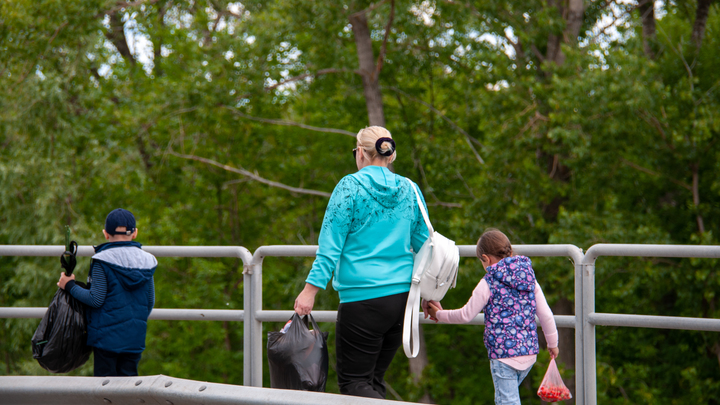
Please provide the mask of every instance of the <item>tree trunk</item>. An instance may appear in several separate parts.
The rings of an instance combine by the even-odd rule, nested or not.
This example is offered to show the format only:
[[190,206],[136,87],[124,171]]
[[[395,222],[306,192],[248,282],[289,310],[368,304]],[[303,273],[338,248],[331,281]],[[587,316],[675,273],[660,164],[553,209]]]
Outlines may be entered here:
[[135,65],[135,59],[130,51],[124,31],[124,24],[122,21],[122,16],[118,10],[109,15],[110,21],[110,32],[105,32],[105,36],[109,39],[124,59],[130,62],[131,67]]
[[565,22],[565,28],[562,37],[553,33],[549,35],[547,44],[546,59],[554,62],[558,65],[564,64],[565,56],[561,49],[561,43],[564,42],[570,45],[576,45],[584,17],[584,5],[583,0],[547,0],[547,4],[549,8],[557,8],[558,12]]
[[[155,76],[158,77],[163,74],[163,70],[161,65],[162,61],[162,47],[163,43],[161,35],[158,35],[153,42],[153,62],[154,68],[153,68]],[[164,27],[164,18],[169,8],[172,4],[172,0],[166,2],[159,7],[158,14],[158,21],[159,27]]]
[[[551,33],[548,38],[547,48],[546,53],[545,60],[552,61],[559,65],[564,61],[564,56],[562,52],[560,47],[561,39],[559,35],[553,34]],[[548,0],[548,8],[556,7],[561,16],[563,13],[563,8],[560,0]]]
[[644,52],[648,58],[653,59],[655,58],[654,44],[656,39],[656,26],[654,8],[654,0],[641,0],[638,6],[642,22],[642,32]]
[[[380,126],[385,127],[384,108],[379,83],[379,71],[375,61],[370,33],[365,11],[350,15],[349,19],[354,34],[360,69],[363,75],[363,85],[370,126]],[[424,338],[424,334],[421,325],[420,330],[419,352],[417,357],[409,360],[409,370],[414,382],[419,383],[423,371],[429,362]],[[432,403],[429,395],[426,390],[419,403]]]
[[385,126],[385,122],[382,98],[379,83],[379,75],[375,75],[376,69],[376,65],[373,53],[372,42],[368,25],[367,18],[364,12],[351,15],[349,19],[351,24],[355,39],[360,69],[363,75],[363,86],[369,120],[369,125]]
[[[414,384],[419,385],[425,368],[428,364],[427,351],[424,337],[424,333],[422,325],[419,325],[419,335],[420,339],[418,356],[413,359],[409,359],[409,370]],[[418,403],[433,403],[426,389],[423,395],[420,399]]]
[[706,27],[709,11],[710,6],[713,0],[698,0],[697,4],[696,17],[693,27],[692,36],[692,41],[695,45],[697,53],[700,50]]
[[568,7],[566,16],[564,15],[566,22],[566,28],[564,33],[566,43],[573,45],[577,44],[578,38],[583,21],[584,13],[584,5],[583,0],[568,0]]

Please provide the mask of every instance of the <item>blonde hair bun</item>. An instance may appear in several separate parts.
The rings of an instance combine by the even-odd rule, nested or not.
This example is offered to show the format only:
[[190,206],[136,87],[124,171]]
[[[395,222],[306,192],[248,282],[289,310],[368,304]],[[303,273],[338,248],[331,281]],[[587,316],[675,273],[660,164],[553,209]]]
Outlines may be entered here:
[[373,160],[377,158],[383,158],[388,159],[395,153],[396,147],[395,143],[390,133],[386,128],[378,126],[370,126],[359,131],[357,135],[357,143],[363,150],[365,154],[369,159]]

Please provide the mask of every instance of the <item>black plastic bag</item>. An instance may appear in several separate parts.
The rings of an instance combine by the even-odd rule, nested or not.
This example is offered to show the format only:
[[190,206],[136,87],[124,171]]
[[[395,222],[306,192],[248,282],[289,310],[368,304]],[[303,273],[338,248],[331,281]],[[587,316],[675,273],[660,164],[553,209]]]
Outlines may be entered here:
[[[324,392],[328,374],[328,355],[327,342],[328,332],[321,332],[312,315],[301,318],[296,312],[291,319],[288,327],[284,328],[285,332],[268,332],[268,358],[271,384],[272,388],[290,389],[310,391]],[[313,329],[309,329],[307,320],[309,316]]]
[[[78,301],[68,292],[62,289],[58,289],[32,338],[32,346],[33,356],[43,368],[53,373],[67,373],[83,365],[89,358],[92,348],[86,345],[87,339],[87,326],[84,305]],[[66,271],[66,275],[71,275],[75,265],[75,254],[77,250],[77,245],[73,240],[74,248],[72,252],[65,252],[64,256],[68,255],[67,259],[61,256],[61,262]],[[75,283],[85,289],[85,284],[81,282]]]

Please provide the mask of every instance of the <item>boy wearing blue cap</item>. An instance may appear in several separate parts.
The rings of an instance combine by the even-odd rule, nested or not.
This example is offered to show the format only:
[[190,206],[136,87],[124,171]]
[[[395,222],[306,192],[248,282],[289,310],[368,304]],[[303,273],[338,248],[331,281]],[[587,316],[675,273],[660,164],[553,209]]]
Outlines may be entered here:
[[58,285],[87,306],[88,330],[87,345],[94,348],[94,376],[138,376],[137,367],[145,346],[147,319],[154,306],[155,297],[153,275],[157,266],[157,260],[153,255],[142,250],[140,243],[134,242],[138,232],[133,214],[126,210],[119,208],[110,212],[107,216],[103,233],[108,242],[95,247],[86,289],[75,283],[74,273],[69,277],[62,273]]

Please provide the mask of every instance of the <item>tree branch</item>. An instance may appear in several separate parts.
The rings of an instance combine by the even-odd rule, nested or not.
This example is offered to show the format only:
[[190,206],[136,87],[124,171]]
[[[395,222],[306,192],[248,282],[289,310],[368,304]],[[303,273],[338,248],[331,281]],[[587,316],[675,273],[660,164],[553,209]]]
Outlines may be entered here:
[[296,193],[314,195],[330,198],[331,193],[315,190],[294,187],[266,179],[256,174],[241,168],[236,168],[222,164],[216,161],[209,159],[193,155],[187,155],[178,153],[170,149],[169,154],[185,159],[198,161],[204,163],[221,168],[221,169],[235,173],[237,173],[269,186],[284,189]]
[[[619,159],[625,164],[635,169],[650,175],[654,176],[663,177],[660,173],[655,172],[651,170],[639,165],[624,158]],[[667,178],[672,182],[692,192],[693,191],[691,186],[683,182],[671,178]]]
[[629,7],[616,16],[613,10],[613,20],[606,25],[599,29],[590,42],[592,44],[596,43],[601,37],[601,35],[607,35],[607,30],[616,26],[632,13],[635,7]]
[[662,27],[662,25],[658,26],[659,30],[665,37],[668,42],[668,44],[673,51],[677,54],[683,63],[685,67],[688,74],[690,87],[692,93],[694,90],[694,83],[692,69],[685,59],[681,52],[674,47],[671,40],[665,32]]
[[663,128],[659,120],[647,111],[640,109],[642,110],[638,110],[640,115],[646,122],[654,127],[658,132],[669,148],[673,151],[675,151],[674,145],[669,141]]
[[[699,169],[697,164],[691,164],[692,176],[692,185],[693,203],[695,208],[699,210],[700,203],[699,186]],[[699,211],[696,216],[699,234],[703,234],[705,231],[703,218]]]
[[110,32],[106,32],[104,33],[106,37],[113,45],[124,59],[128,60],[133,67],[136,62],[129,48],[124,30],[124,24],[122,21],[122,16],[116,12],[108,13],[110,20]]
[[265,88],[266,91],[270,91],[275,89],[286,84],[307,78],[307,77],[316,76],[333,73],[354,73],[361,76],[364,74],[360,70],[356,70],[343,68],[329,68],[307,73],[284,80],[274,85]]
[[536,46],[535,44],[531,44],[530,47],[534,55],[537,57],[541,64],[545,61],[546,58],[545,57],[539,50]]
[[506,34],[505,32],[505,37],[513,47],[515,51],[516,55],[518,59],[525,59],[525,53],[523,49],[519,37],[517,42],[513,41],[507,32]]
[[356,137],[356,133],[344,130],[332,128],[325,128],[312,126],[294,122],[250,116],[239,111],[236,108],[224,105],[223,107],[231,111],[235,114],[241,117],[252,120],[277,125],[290,126],[294,126],[318,132],[333,133]]
[[418,99],[399,89],[390,85],[388,88],[404,96],[409,99],[420,103],[424,105],[437,114],[447,122],[465,137],[467,143],[471,149],[476,158],[481,164],[485,163],[484,161],[472,144],[473,141],[477,143],[482,147],[484,147],[481,143],[471,136],[469,134],[432,105],[420,99]]
[[389,19],[387,24],[385,28],[385,32],[383,41],[376,65],[375,77],[378,77],[383,65],[384,60],[386,53],[387,44],[391,27],[394,19],[395,7],[395,1],[391,0],[391,7]]

